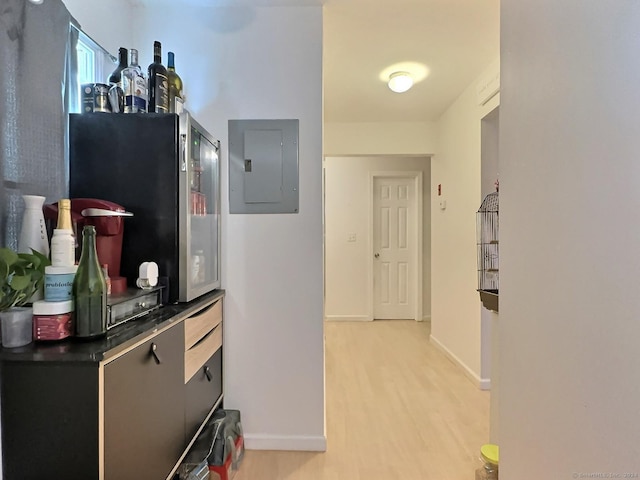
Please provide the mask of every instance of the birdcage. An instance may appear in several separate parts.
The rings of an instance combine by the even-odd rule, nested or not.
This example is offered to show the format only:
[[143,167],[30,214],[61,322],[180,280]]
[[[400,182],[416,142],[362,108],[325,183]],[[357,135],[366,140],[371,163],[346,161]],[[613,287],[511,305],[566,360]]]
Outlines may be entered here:
[[499,265],[499,230],[498,213],[499,207],[498,192],[496,191],[486,196],[483,201],[477,213],[477,244],[478,266],[478,291],[483,304],[488,310],[498,311]]

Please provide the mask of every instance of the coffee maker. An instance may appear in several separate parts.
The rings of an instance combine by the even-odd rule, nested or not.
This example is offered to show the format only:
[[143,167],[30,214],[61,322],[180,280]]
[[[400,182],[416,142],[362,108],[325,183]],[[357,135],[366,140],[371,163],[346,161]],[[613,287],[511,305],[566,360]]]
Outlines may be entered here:
[[[124,223],[124,217],[132,217],[132,213],[128,212],[120,205],[106,200],[87,198],[76,198],[71,200],[71,218],[76,238],[76,259],[78,259],[81,242],[78,235],[85,225],[93,225],[96,230],[96,248],[100,265],[107,265],[108,274],[111,280],[111,290],[112,294],[124,293],[127,288],[127,278],[120,276]],[[56,225],[58,214],[58,205],[56,203],[43,206],[43,212],[51,235]]]

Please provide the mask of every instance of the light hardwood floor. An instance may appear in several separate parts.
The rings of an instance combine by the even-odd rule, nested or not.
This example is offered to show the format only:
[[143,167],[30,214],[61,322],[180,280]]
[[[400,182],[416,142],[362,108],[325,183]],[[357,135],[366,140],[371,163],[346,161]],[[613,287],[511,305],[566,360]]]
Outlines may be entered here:
[[481,391],[468,380],[459,369],[429,342],[430,323],[399,320],[367,322],[325,322],[326,351],[327,452],[322,453],[255,451],[247,451],[235,480],[471,480],[478,465],[479,447],[489,439],[489,393]]

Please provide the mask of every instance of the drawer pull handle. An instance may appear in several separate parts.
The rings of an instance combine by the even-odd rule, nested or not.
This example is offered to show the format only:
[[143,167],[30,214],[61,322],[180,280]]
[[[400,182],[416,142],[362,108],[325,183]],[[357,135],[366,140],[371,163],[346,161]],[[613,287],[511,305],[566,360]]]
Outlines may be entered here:
[[157,365],[161,364],[161,360],[157,352],[157,345],[154,343],[152,343],[151,346],[151,353],[154,358],[155,361]]
[[211,372],[209,367],[207,366],[204,367],[204,372],[206,376],[208,381],[210,382],[213,380],[213,376]]

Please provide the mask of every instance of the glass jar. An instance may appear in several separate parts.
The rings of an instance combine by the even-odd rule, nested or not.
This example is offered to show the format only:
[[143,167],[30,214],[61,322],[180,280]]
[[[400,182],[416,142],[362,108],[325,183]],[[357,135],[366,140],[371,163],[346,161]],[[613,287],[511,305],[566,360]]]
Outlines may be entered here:
[[475,480],[498,480],[499,449],[497,445],[489,444],[481,446],[481,459],[484,464],[475,471]]
[[498,480],[498,467],[493,465],[489,463],[485,463],[475,471],[475,480]]

